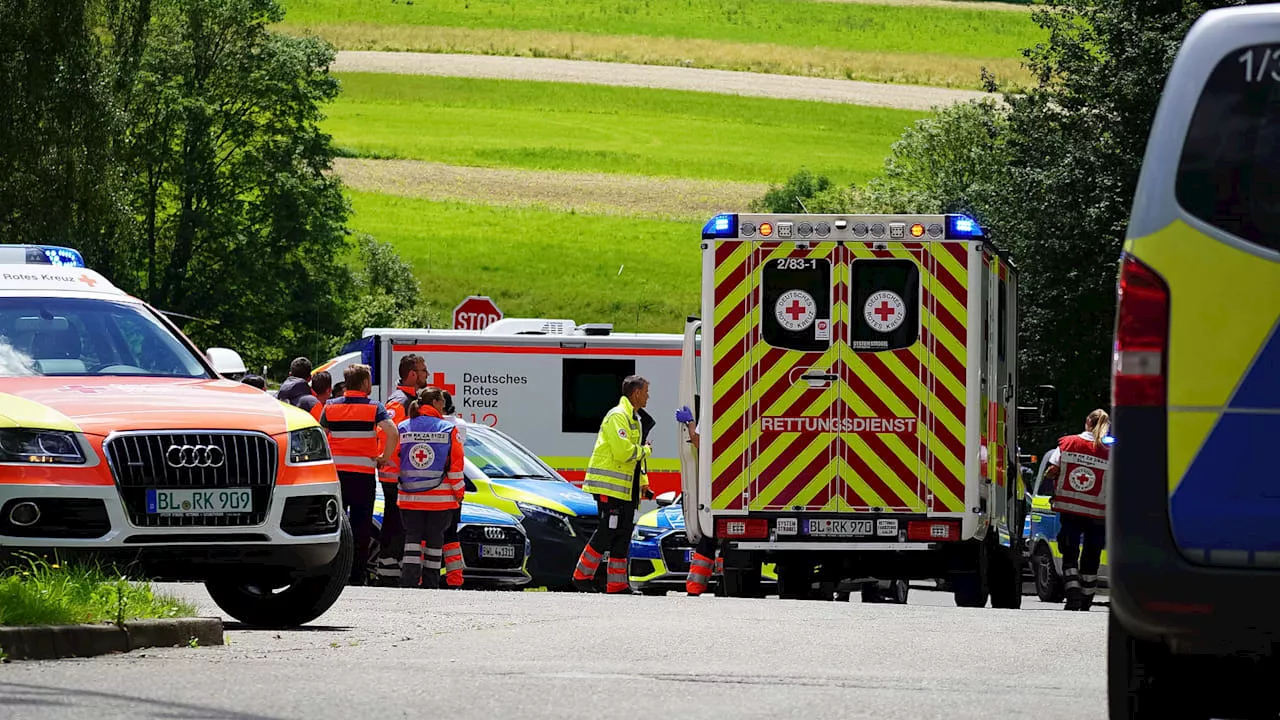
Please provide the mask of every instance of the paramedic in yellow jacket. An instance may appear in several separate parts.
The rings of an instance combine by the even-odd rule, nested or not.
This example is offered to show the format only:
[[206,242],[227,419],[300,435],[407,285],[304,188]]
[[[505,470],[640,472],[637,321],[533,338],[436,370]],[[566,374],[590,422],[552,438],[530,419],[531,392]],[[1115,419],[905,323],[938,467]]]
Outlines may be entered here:
[[600,426],[582,489],[596,496],[599,514],[599,524],[580,557],[572,579],[574,586],[588,592],[594,591],[593,578],[604,554],[608,553],[606,592],[612,594],[631,594],[628,576],[628,555],[635,514],[641,492],[648,489],[644,463],[653,451],[643,436],[640,412],[646,406],[649,395],[649,381],[633,374],[623,381],[621,398],[618,405],[608,411]]

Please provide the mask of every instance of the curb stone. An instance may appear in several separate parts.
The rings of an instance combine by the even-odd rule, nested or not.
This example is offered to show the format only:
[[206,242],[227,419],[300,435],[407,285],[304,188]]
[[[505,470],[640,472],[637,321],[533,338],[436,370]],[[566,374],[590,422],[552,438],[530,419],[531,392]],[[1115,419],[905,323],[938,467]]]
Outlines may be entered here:
[[194,639],[200,646],[224,644],[223,624],[221,618],[187,618],[183,619],[142,620],[126,621],[122,628],[114,624],[84,625],[0,627],[0,652],[10,660],[37,660],[92,656],[123,652],[150,647],[167,647],[188,645]]

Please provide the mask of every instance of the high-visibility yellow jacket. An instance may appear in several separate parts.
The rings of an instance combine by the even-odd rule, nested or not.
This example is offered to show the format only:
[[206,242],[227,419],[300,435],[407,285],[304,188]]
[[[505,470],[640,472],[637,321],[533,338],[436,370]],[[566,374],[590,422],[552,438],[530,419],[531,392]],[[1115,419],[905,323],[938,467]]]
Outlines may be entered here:
[[[636,467],[650,456],[650,449],[642,444],[641,426],[634,407],[628,398],[623,396],[617,406],[609,410],[601,424],[585,476],[583,490],[592,494],[600,494],[626,501],[632,500],[632,491]],[[640,486],[648,486],[642,466]]]

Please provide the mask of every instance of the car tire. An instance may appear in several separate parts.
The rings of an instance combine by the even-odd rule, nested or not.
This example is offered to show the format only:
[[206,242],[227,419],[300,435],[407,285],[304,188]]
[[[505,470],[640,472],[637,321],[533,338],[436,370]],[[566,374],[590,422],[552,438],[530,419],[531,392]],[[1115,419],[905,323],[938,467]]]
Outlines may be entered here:
[[861,598],[863,603],[872,604],[879,604],[885,602],[885,596],[880,589],[877,582],[869,582],[863,584],[860,590]]
[[661,588],[642,587],[639,590],[642,595],[654,597],[655,596],[665,596],[669,592],[665,589]]
[[1214,687],[1203,683],[1207,678],[1190,676],[1187,659],[1173,655],[1163,643],[1143,640],[1132,635],[1112,612],[1108,620],[1107,688],[1109,716],[1110,720],[1153,720],[1157,718],[1208,718],[1208,713],[1199,712],[1187,702],[1192,700],[1185,688]]
[[909,595],[910,586],[908,581],[904,579],[897,579],[892,581],[889,589],[882,591],[882,596],[886,602],[903,605],[907,604]]
[[1065,594],[1062,578],[1058,575],[1052,554],[1046,544],[1039,544],[1032,555],[1032,565],[1034,573],[1036,593],[1040,601],[1048,603],[1059,603],[1063,601]]
[[340,518],[339,552],[322,572],[297,579],[280,587],[269,588],[265,585],[227,577],[211,579],[205,583],[207,591],[219,608],[235,619],[249,626],[265,628],[288,628],[300,626],[319,617],[328,611],[342,593],[349,580],[352,564],[356,560],[354,539],[348,519],[343,514]]
[[988,578],[991,606],[1000,609],[1020,609],[1022,604],[1022,576],[1017,548],[1007,548],[992,541],[986,547],[988,555]]
[[988,554],[985,543],[968,541],[962,549],[965,555],[969,556],[966,563],[969,567],[962,566],[951,572],[949,578],[955,604],[959,607],[975,608],[986,607],[989,595],[988,572]]

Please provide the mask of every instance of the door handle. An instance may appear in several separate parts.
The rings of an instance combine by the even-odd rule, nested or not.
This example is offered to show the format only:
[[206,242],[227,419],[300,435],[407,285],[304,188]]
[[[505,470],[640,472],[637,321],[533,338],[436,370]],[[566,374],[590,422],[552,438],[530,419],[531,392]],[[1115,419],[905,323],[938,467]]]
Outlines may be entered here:
[[808,372],[800,376],[801,380],[812,381],[816,380],[819,381],[835,382],[839,376],[835,374],[827,373]]

